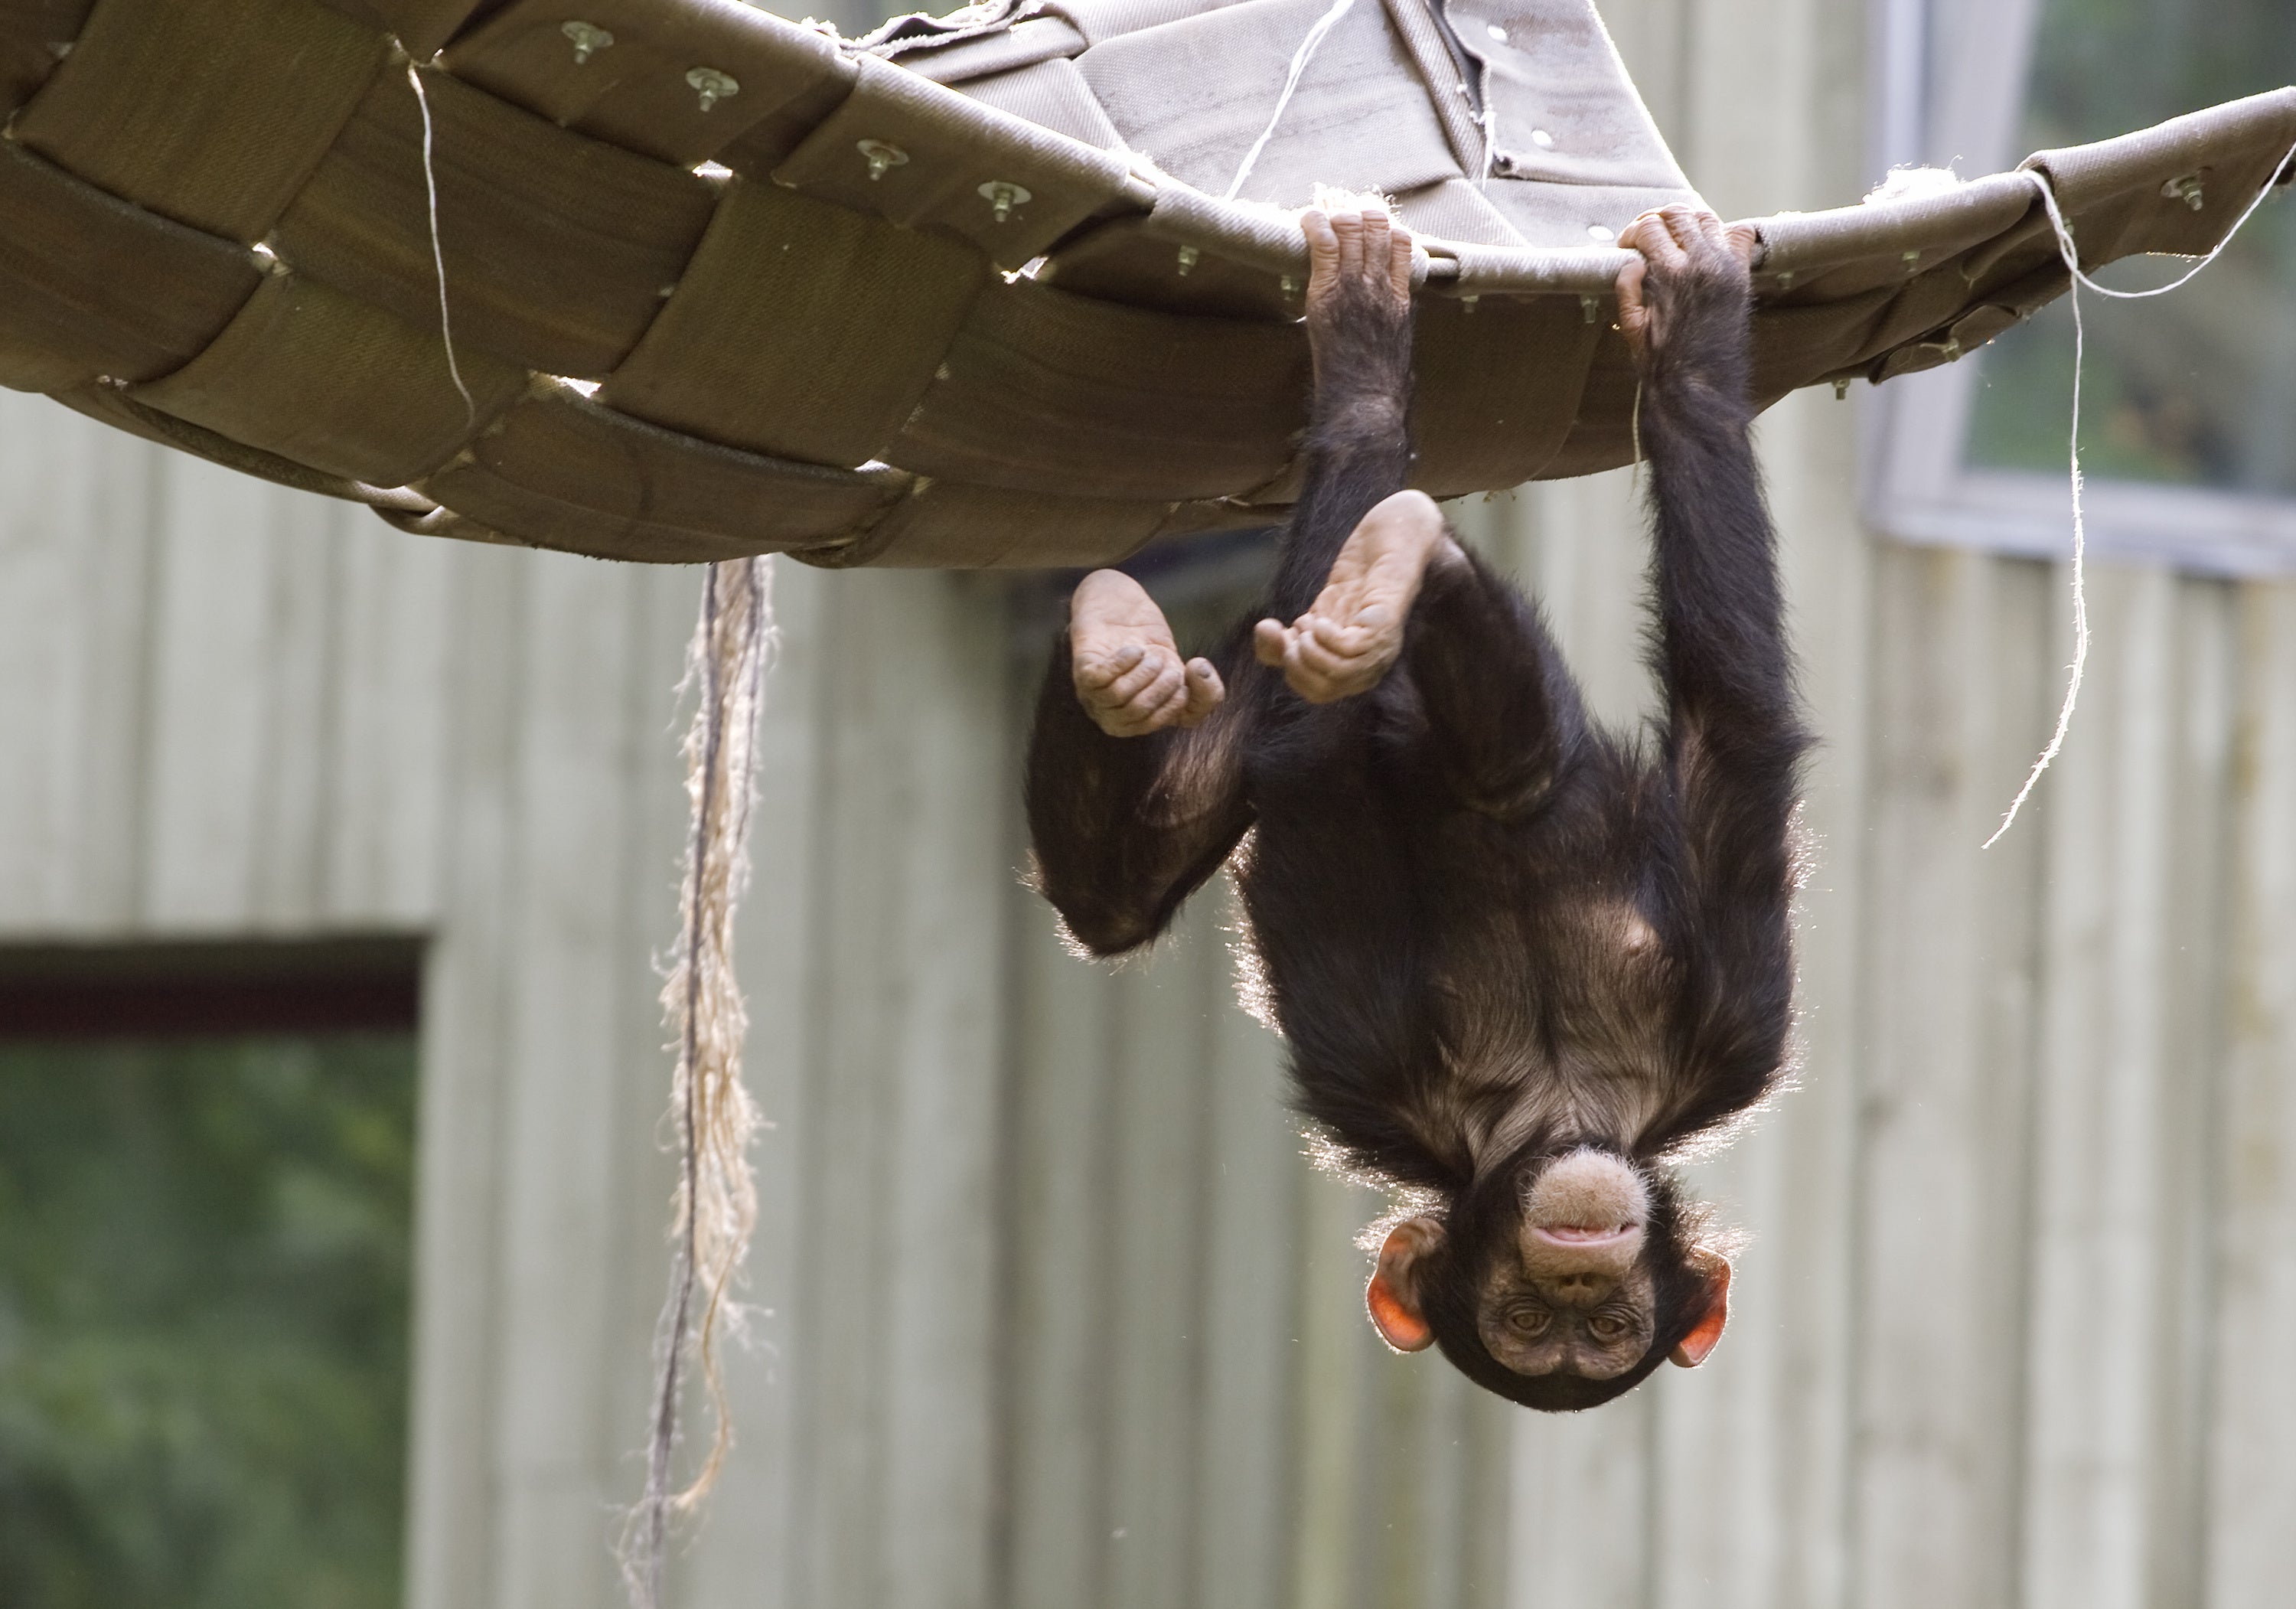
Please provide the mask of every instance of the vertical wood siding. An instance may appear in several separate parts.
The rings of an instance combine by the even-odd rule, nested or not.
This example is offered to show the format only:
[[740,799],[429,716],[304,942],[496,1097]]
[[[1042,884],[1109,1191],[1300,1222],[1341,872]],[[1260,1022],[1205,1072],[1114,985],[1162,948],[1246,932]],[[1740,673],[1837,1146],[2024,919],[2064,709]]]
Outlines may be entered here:
[[[2296,1310],[2296,587],[2114,568],[2094,577],[2091,678],[2070,744],[2009,839],[1979,850],[2052,721],[2070,636],[2062,568],[1872,543],[1857,521],[1856,406],[1799,396],[1760,426],[1806,687],[1824,735],[1806,811],[1816,860],[1801,903],[1801,1086],[1693,1180],[1751,1235],[1721,1350],[1591,1418],[1541,1419],[1480,1399],[1436,1360],[1389,1356],[1362,1320],[1360,1230],[1380,1203],[1308,1168],[1282,1102],[1278,1046],[1232,1006],[1221,899],[1202,899],[1150,964],[1111,973],[1070,957],[1018,877],[1017,741],[1033,668],[1013,658],[1009,594],[980,577],[780,571],[783,651],[766,720],[755,891],[742,923],[764,1212],[747,1289],[751,1345],[726,1355],[739,1449],[675,1580],[688,1609],[1546,1609],[2278,1605],[2296,1569],[2296,1383],[2277,1360]],[[608,1609],[611,1506],[633,1493],[670,1175],[656,1141],[666,1074],[652,966],[671,935],[682,811],[674,693],[695,576],[434,542],[111,435],[36,398],[0,398],[0,933],[12,940],[406,932],[427,938],[409,1601],[419,1609]],[[1865,187],[1858,10],[1808,0],[1613,0],[1605,12],[1677,152],[1726,213],[1840,202]],[[1637,654],[1644,545],[1627,475],[1463,505],[1462,529],[1537,587],[1601,712],[1631,721],[1650,695]]]

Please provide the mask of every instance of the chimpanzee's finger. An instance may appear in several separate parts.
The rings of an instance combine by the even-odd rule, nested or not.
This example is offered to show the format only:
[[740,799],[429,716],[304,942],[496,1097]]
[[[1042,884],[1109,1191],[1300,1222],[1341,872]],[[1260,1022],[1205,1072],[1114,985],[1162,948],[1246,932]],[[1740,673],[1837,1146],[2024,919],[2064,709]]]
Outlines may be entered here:
[[1390,217],[1382,208],[1366,208],[1364,213],[1364,234],[1362,251],[1363,271],[1368,274],[1384,273],[1388,264],[1392,233]]
[[1187,692],[1184,677],[1175,677],[1168,690],[1151,689],[1161,694],[1152,701],[1145,698],[1134,702],[1137,722],[1144,734],[1167,728],[1178,723],[1187,706]]
[[1726,246],[1742,266],[1751,267],[1761,242],[1760,229],[1755,225],[1742,223],[1728,226],[1724,232]]
[[1691,222],[1695,232],[1691,244],[1693,254],[1718,266],[1731,256],[1732,249],[1726,229],[1717,214],[1703,208],[1694,210]]
[[1146,650],[1140,644],[1128,644],[1110,652],[1091,653],[1076,658],[1072,666],[1072,678],[1079,688],[1102,689],[1124,671],[1132,668]]
[[1338,242],[1337,272],[1341,279],[1351,279],[1360,274],[1363,260],[1364,218],[1358,211],[1343,210],[1331,215],[1331,225]]
[[1652,314],[1644,294],[1648,267],[1647,260],[1636,254],[1622,267],[1615,283],[1618,303],[1618,327],[1627,338],[1629,347],[1638,352],[1646,341]]
[[1329,682],[1342,680],[1357,669],[1363,656],[1338,651],[1313,631],[1301,633],[1298,642],[1297,661],[1301,668],[1316,677]]
[[1339,264],[1339,242],[1329,218],[1319,209],[1310,209],[1301,216],[1301,225],[1308,252],[1311,281],[1329,279],[1337,271]]
[[1392,220],[1389,264],[1389,277],[1391,289],[1398,299],[1407,300],[1410,294],[1414,238],[1410,230],[1399,218]]
[[1377,622],[1361,623],[1345,622],[1331,617],[1316,616],[1312,619],[1308,630],[1311,642],[1333,661],[1344,662],[1360,659],[1374,648],[1380,632]]
[[1225,687],[1220,677],[1208,661],[1199,659],[1191,662],[1188,670],[1185,707],[1178,724],[1186,727],[1201,726],[1225,700]]
[[1141,647],[1136,654],[1121,653],[1128,661],[1119,673],[1106,679],[1096,690],[1099,695],[1111,706],[1127,702],[1137,691],[1153,679],[1161,666],[1161,657],[1153,648]]
[[1254,628],[1254,653],[1259,664],[1276,669],[1284,663],[1289,635],[1285,627],[1275,619],[1262,619]]
[[1136,723],[1144,723],[1144,729],[1153,730],[1159,718],[1168,708],[1176,709],[1185,702],[1185,676],[1177,663],[1168,663],[1163,671],[1152,681],[1128,698],[1122,708],[1124,715]]
[[1679,271],[1686,267],[1689,259],[1683,241],[1689,226],[1682,215],[1687,210],[1678,205],[1661,209],[1651,224],[1639,232],[1637,247],[1653,267],[1670,271]]
[[1138,661],[1111,682],[1103,692],[1111,704],[1130,703],[1144,690],[1168,672],[1177,672],[1177,667],[1168,656],[1152,647],[1144,653]]
[[1286,644],[1283,666],[1286,684],[1294,693],[1311,702],[1325,702],[1332,696],[1324,685],[1326,679],[1303,661],[1308,640],[1305,631],[1292,633]]

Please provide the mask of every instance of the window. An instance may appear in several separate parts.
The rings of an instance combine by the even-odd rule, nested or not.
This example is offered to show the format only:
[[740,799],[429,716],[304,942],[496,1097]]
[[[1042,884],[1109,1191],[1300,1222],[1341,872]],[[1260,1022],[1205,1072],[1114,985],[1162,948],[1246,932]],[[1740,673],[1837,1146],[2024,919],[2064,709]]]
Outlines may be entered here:
[[[2082,445],[2090,542],[2096,552],[2169,559],[2189,568],[2243,574],[2296,569],[2296,208],[2284,191],[2265,203],[2224,255],[2193,283],[2166,297],[2133,304],[2086,296]],[[1951,163],[1966,176],[2008,167],[2033,150],[2102,139],[2209,105],[2296,81],[2296,8],[2284,0],[2018,0],[1981,6],[1970,0],[1885,0],[1885,120],[1892,160]],[[1876,523],[1898,535],[2052,555],[2066,552],[2070,535],[2066,459],[2073,369],[2072,310],[2062,300],[1962,363],[1883,387],[1874,486]],[[2162,283],[2190,265],[2183,259],[2127,261],[2096,276],[2119,289]]]
[[414,1093],[414,957],[409,946],[0,952],[0,1603],[53,1609],[393,1609],[398,1605],[406,1420]]

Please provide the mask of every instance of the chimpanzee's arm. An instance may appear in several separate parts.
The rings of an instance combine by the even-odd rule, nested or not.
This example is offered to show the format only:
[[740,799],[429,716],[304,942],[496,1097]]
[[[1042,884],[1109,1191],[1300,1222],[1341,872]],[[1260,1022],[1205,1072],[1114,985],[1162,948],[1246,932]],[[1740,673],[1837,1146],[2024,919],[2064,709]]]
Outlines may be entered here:
[[1664,751],[1679,812],[1685,861],[1679,890],[1698,985],[1685,1029],[1695,1036],[1702,1083],[1682,1121],[1692,1129],[1758,1099],[1780,1064],[1791,1014],[1790,907],[1795,876],[1791,829],[1801,759],[1811,743],[1794,689],[1772,529],[1750,439],[1750,288],[1743,256],[1712,216],[1673,208],[1632,230],[1649,260],[1639,309],[1622,308],[1644,355],[1639,429],[1651,467],[1658,634],[1655,659],[1669,707]]
[[1799,762],[1809,743],[1792,684],[1773,533],[1750,439],[1750,293],[1747,273],[1718,229],[1675,218],[1671,210],[1640,231],[1651,240],[1670,225],[1680,240],[1660,240],[1644,287],[1652,321],[1640,411],[1640,435],[1650,464],[1659,632],[1654,657],[1669,704],[1667,752],[1693,831],[1705,848],[1734,861],[1753,854],[1761,865],[1744,868],[1764,888],[1784,876],[1787,822],[1797,792]]
[[1203,726],[1133,737],[1112,737],[1094,723],[1074,692],[1070,642],[1062,632],[1040,692],[1026,767],[1025,796],[1038,890],[1059,910],[1074,937],[1095,955],[1112,956],[1144,944],[1164,931],[1183,900],[1218,868],[1250,825],[1251,812],[1243,789],[1242,738],[1265,679],[1235,644],[1222,656],[1231,697]]
[[1310,231],[1311,274],[1306,319],[1315,368],[1309,427],[1304,444],[1301,494],[1283,537],[1267,613],[1289,622],[1314,604],[1350,533],[1376,504],[1404,487],[1411,459],[1408,414],[1412,380],[1412,328],[1408,291],[1409,237],[1382,216],[1368,220],[1345,213]]

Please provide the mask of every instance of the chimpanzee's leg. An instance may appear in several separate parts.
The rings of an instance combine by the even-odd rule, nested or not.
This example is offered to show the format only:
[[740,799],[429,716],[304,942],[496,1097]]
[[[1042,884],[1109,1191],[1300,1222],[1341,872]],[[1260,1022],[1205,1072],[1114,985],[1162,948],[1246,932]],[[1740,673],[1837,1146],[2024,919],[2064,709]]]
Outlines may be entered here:
[[[1234,684],[1225,702],[1189,727],[1172,719],[1136,735],[1116,735],[1088,710],[1077,669],[1076,631],[1061,634],[1041,689],[1026,765],[1025,795],[1037,889],[1060,911],[1073,938],[1095,955],[1112,956],[1144,944],[1161,932],[1187,896],[1219,867],[1252,822],[1242,767],[1246,743],[1273,677],[1250,661],[1241,628],[1220,654],[1210,681]],[[1114,685],[1120,694],[1138,681],[1152,704],[1155,679],[1174,680],[1177,652],[1157,644],[1127,669]],[[1139,596],[1168,644],[1169,632],[1143,592]],[[1160,673],[1148,654],[1170,658]]]
[[[1041,694],[1028,766],[1027,799],[1038,885],[1086,948],[1103,955],[1130,949],[1160,933],[1184,899],[1220,866],[1254,818],[1246,791],[1244,756],[1284,701],[1275,677],[1250,660],[1248,636],[1233,641],[1218,668],[1182,662],[1160,614],[1135,583],[1113,572],[1098,572],[1081,587]],[[1409,237],[1382,215],[1312,215],[1307,225],[1312,262],[1307,316],[1316,373],[1305,490],[1283,538],[1270,603],[1288,620],[1326,589],[1343,544],[1372,506],[1400,487],[1410,458],[1406,424],[1410,384]],[[1413,587],[1424,556],[1406,567]],[[1395,611],[1398,644],[1407,595]]]
[[1537,807],[1578,747],[1587,731],[1582,694],[1534,603],[1447,537],[1429,563],[1408,626],[1401,664],[1428,727],[1428,749],[1452,793],[1469,809],[1505,820],[1516,818]]
[[[1313,674],[1303,677],[1300,649],[1308,648],[1311,673],[1317,662],[1317,635],[1345,658],[1350,644],[1330,634],[1365,628],[1354,613],[1325,621],[1326,632],[1304,632],[1302,618],[1319,602],[1376,611],[1370,626],[1391,616],[1398,631],[1425,554],[1388,554],[1387,546],[1356,542],[1357,562],[1334,573],[1365,515],[1403,486],[1409,466],[1408,406],[1411,388],[1410,235],[1382,214],[1311,214],[1303,220],[1311,258],[1305,319],[1315,366],[1302,494],[1285,529],[1257,649],[1261,663],[1283,667],[1299,692],[1320,703],[1344,692],[1319,696]],[[1416,534],[1398,528],[1384,534],[1406,538]]]
[[1317,376],[1306,486],[1288,534],[1267,619],[1258,628],[1254,647],[1262,664],[1281,669],[1290,687],[1311,703],[1331,702],[1371,691],[1407,652],[1411,681],[1425,706],[1436,761],[1464,803],[1501,817],[1520,813],[1541,795],[1585,726],[1578,691],[1534,608],[1456,544],[1431,499],[1400,489],[1409,462],[1406,417],[1410,384],[1409,236],[1381,218],[1308,219],[1312,263],[1307,318]]

